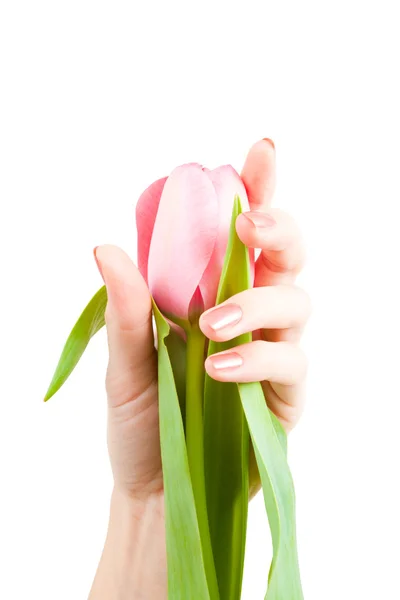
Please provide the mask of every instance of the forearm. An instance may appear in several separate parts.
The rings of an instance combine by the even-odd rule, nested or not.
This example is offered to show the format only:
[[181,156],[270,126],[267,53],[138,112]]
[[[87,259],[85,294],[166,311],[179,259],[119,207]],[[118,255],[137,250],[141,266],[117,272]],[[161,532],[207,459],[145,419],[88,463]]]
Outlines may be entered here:
[[88,600],[166,600],[167,594],[166,559],[163,505],[163,499],[162,495],[153,496],[145,501],[131,499],[114,490],[112,495],[109,526],[104,549]]

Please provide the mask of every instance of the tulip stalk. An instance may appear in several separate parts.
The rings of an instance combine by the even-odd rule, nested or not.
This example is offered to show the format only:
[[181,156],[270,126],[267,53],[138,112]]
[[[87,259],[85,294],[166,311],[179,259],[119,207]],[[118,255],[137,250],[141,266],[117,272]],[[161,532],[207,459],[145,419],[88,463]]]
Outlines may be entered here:
[[207,579],[209,586],[211,599],[218,598],[218,590],[208,521],[206,495],[204,463],[204,441],[203,418],[204,390],[204,361],[206,340],[197,323],[191,324],[187,331],[186,374],[186,443],[189,467],[193,489],[194,496]]

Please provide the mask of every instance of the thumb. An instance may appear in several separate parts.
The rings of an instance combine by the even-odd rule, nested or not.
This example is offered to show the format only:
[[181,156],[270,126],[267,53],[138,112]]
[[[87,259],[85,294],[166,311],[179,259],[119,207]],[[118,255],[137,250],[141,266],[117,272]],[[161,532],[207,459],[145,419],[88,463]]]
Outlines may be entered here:
[[152,314],[151,297],[147,286],[142,276],[127,254],[117,247],[109,245],[104,245],[96,248],[94,252],[97,265],[107,288],[108,302],[105,314],[109,349],[109,361],[106,383],[110,406],[116,407],[136,399],[151,386],[156,384],[157,376],[157,367],[152,324]]

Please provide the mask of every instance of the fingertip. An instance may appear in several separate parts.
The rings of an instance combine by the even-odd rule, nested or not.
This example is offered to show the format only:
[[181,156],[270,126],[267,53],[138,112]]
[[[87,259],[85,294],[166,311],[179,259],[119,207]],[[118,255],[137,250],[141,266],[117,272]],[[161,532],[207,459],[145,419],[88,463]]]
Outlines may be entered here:
[[267,138],[263,138],[262,142],[266,142],[269,146],[275,152],[276,149],[274,141],[270,138],[266,137]]
[[247,160],[245,164],[249,161],[252,163],[257,164],[258,167],[267,166],[272,162],[270,161],[275,161],[276,155],[276,150],[274,142],[269,138],[263,138],[252,145],[249,151],[247,156]]
[[207,322],[206,318],[204,315],[207,313],[203,313],[200,317],[199,321],[199,325],[200,329],[202,332],[209,340],[218,342],[225,341],[218,333],[219,332],[214,331]]
[[113,245],[106,244],[98,246],[94,249],[94,254],[96,262],[103,277],[104,277],[106,272],[113,271],[120,271],[129,268],[133,263],[127,254],[120,248]]
[[209,329],[205,321],[204,314],[206,313],[204,313],[200,316],[199,321],[199,327],[202,333],[207,337],[209,337]]
[[108,296],[107,315],[117,319],[124,327],[129,328],[132,322],[141,319],[151,311],[151,298],[147,285],[139,271],[128,255],[119,247],[112,245],[101,245],[94,249],[95,259],[106,286]]
[[105,282],[107,287],[117,284],[124,284],[136,287],[138,285],[147,287],[142,276],[128,254],[119,247],[112,245],[102,245],[95,248],[95,258],[100,272]]
[[246,188],[248,195],[250,204],[253,208],[259,206],[265,206],[270,203],[274,190],[276,177],[275,170],[276,166],[275,161],[276,157],[275,146],[271,139],[265,138],[255,143],[250,149],[247,156],[242,172],[241,176]]
[[245,216],[245,212],[238,215],[235,223],[236,231],[240,239],[247,247],[252,248],[257,247],[256,242],[257,237],[256,234],[257,233],[256,228],[252,222]]
[[104,282],[104,277],[103,275],[101,263],[97,255],[97,251],[99,247],[100,246],[96,246],[93,250],[93,253],[96,264],[100,274]]
[[208,357],[205,361],[204,367],[206,372],[209,377],[217,381],[223,381],[223,373],[220,372],[214,368],[211,359],[211,357]]

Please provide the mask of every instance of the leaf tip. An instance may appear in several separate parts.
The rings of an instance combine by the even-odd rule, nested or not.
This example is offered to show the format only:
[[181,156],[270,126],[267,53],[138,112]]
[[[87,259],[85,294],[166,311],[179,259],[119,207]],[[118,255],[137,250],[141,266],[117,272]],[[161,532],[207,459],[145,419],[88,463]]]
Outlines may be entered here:
[[55,381],[55,377],[53,377],[53,379],[50,384],[45,395],[43,399],[43,402],[47,402],[54,396],[61,386]]
[[49,389],[46,393],[43,399],[43,402],[46,403],[54,394],[55,393],[50,390],[52,389]]
[[235,194],[234,201],[234,206],[238,213],[239,215],[242,211],[242,209],[241,200],[239,194]]

